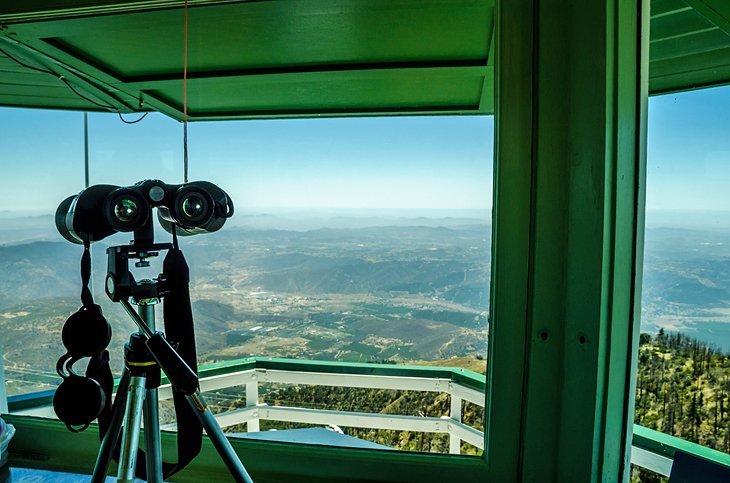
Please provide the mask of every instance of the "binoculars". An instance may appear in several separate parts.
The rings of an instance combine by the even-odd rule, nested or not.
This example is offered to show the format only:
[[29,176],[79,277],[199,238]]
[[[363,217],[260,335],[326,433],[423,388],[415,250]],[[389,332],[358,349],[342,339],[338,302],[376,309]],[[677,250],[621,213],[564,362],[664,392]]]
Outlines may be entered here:
[[179,185],[171,185],[158,180],[145,180],[128,187],[102,184],[90,186],[76,195],[72,195],[59,204],[55,217],[56,227],[61,235],[70,242],[80,244],[98,241],[117,232],[128,232],[143,233],[152,229],[152,208],[156,206],[160,224],[167,232],[184,236],[214,232],[220,229],[228,218],[232,216],[234,209],[232,200],[221,188],[207,181],[197,181]]

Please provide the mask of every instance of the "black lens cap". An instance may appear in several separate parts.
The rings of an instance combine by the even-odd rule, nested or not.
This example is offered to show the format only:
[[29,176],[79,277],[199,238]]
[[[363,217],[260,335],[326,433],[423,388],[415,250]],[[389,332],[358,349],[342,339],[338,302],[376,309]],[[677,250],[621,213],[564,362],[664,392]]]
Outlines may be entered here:
[[70,354],[75,357],[89,357],[105,349],[108,345],[111,339],[112,331],[110,325],[103,315],[101,309],[98,305],[93,305],[89,307],[81,307],[78,311],[71,315],[64,325],[62,332],[62,340],[64,345]]
[[101,413],[105,407],[106,397],[101,387],[95,380],[77,375],[70,375],[56,390],[53,401],[54,410],[59,419],[69,426],[85,426],[94,421]]

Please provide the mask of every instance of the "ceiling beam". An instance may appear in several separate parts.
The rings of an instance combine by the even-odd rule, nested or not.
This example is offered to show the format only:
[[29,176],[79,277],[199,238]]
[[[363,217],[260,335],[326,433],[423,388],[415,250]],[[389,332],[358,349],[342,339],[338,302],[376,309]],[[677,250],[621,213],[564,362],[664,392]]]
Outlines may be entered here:
[[69,91],[82,99],[86,99],[90,106],[90,110],[99,110],[106,106],[111,110],[118,112],[135,112],[138,103],[134,97],[114,87],[90,77],[88,75],[14,40],[0,34],[0,48],[8,59],[32,73],[36,68],[39,74],[46,72],[49,78],[56,77],[60,82],[59,86],[65,84]]
[[725,0],[684,0],[687,4],[704,17],[729,35],[730,35],[730,3]]

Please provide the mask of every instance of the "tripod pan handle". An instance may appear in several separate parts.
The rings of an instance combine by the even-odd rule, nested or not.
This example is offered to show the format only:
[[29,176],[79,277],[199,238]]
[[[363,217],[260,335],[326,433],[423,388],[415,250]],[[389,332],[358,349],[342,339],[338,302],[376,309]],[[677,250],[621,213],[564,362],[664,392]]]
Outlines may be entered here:
[[199,380],[195,373],[180,356],[164,337],[162,333],[158,332],[145,341],[150,352],[161,368],[167,376],[173,388],[184,395],[192,395],[198,390]]

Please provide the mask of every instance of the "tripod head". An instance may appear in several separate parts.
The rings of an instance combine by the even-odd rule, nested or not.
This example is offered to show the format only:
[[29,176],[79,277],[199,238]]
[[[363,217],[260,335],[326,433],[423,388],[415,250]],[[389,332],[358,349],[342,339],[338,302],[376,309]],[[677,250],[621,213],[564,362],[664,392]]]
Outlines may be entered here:
[[149,267],[148,259],[159,255],[159,250],[169,250],[173,248],[173,243],[145,244],[134,244],[111,247],[107,248],[108,264],[108,272],[106,277],[105,292],[112,301],[117,302],[133,297],[139,299],[160,298],[170,292],[166,277],[162,274],[148,283],[138,283],[130,271],[129,266],[129,259],[136,259],[135,267]]

